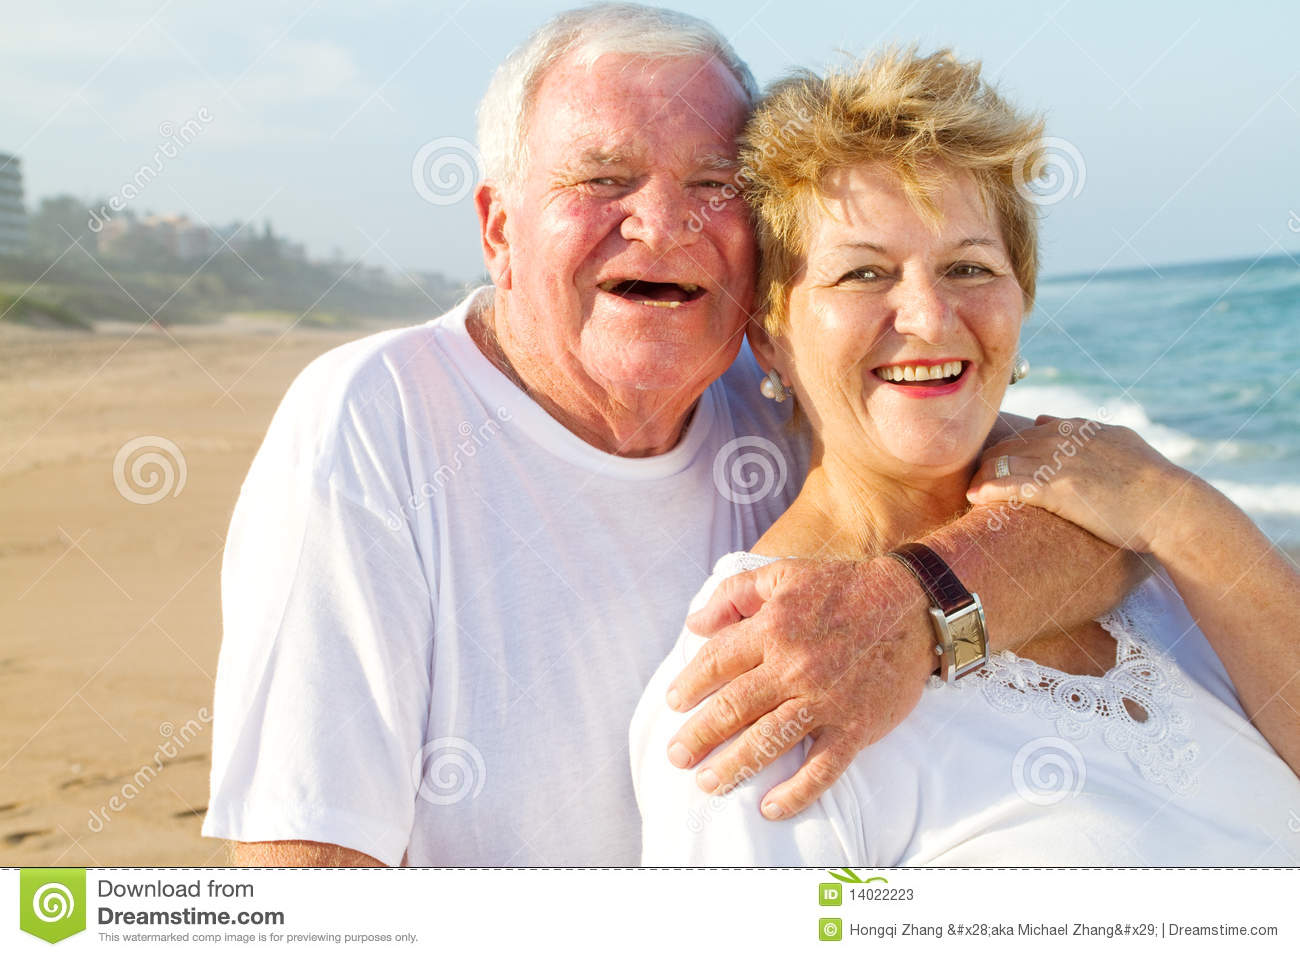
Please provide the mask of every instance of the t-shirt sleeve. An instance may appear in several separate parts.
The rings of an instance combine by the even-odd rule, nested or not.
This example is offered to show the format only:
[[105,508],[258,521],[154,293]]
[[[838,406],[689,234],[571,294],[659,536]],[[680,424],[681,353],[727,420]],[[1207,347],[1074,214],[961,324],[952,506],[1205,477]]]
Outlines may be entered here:
[[394,866],[402,861],[412,827],[418,783],[412,767],[418,768],[429,706],[433,621],[430,581],[411,529],[393,516],[401,514],[397,474],[402,472],[401,426],[373,425],[372,417],[383,418],[376,406],[329,399],[318,370],[302,375],[281,406],[243,486],[227,538],[222,577],[223,638],[216,680],[210,805],[202,833],[238,841],[307,840],[346,846]]
[[[845,807],[843,783],[797,817],[771,822],[760,814],[761,799],[771,789],[794,775],[802,765],[808,747],[802,742],[720,798],[701,791],[694,780],[697,769],[680,770],[669,763],[666,753],[669,741],[690,716],[673,712],[664,701],[669,683],[688,662],[704,640],[684,629],[675,647],[649,683],[634,716],[630,737],[633,780],[642,822],[642,866],[840,866],[861,864],[860,839],[854,826],[856,808]],[[711,579],[700,594],[706,599],[718,581]],[[691,610],[704,604],[698,597]]]

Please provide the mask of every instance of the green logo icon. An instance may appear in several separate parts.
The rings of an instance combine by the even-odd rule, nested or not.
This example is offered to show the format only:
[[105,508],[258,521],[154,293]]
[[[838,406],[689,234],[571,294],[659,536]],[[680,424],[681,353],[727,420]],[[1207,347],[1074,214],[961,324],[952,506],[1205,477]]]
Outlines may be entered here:
[[838,870],[832,870],[828,872],[831,876],[844,883],[865,883],[869,884],[878,882],[888,884],[888,880],[884,877],[880,876],[875,876],[864,880],[851,869],[846,867]]
[[79,868],[42,868],[38,869],[22,869],[20,873],[19,925],[21,930],[50,943],[55,943],[86,929],[86,871]]
[[821,883],[819,886],[819,904],[822,906],[840,906],[843,902],[842,886],[838,883]]
[[819,940],[824,941],[837,941],[842,940],[842,922],[841,918],[821,918],[819,921]]

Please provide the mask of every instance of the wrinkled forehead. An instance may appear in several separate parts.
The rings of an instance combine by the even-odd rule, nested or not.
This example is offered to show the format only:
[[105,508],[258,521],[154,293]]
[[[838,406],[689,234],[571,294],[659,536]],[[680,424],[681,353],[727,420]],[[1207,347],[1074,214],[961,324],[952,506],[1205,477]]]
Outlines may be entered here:
[[572,54],[551,67],[538,86],[530,105],[526,142],[530,157],[559,153],[599,160],[646,160],[671,154],[679,160],[720,165],[734,163],[737,137],[750,111],[747,99],[738,81],[717,57],[693,56],[653,59],[622,54],[605,54],[588,63]]
[[843,241],[846,237],[877,230],[882,221],[909,222],[940,240],[950,235],[987,234],[1003,245],[1001,223],[988,192],[970,171],[945,164],[924,165],[908,178],[884,162],[830,170],[823,176],[816,189],[807,191],[799,205],[806,248]]

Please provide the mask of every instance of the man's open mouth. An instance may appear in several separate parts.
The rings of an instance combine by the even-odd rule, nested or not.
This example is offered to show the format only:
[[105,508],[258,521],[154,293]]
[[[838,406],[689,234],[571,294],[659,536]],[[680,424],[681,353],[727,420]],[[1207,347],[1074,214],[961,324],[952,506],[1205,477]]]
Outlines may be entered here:
[[667,308],[677,308],[686,303],[690,303],[706,294],[701,286],[691,283],[654,282],[636,279],[610,280],[599,284],[602,291],[639,304]]
[[898,364],[876,368],[873,372],[878,378],[891,383],[905,386],[914,385],[934,386],[954,383],[961,378],[970,363],[962,360],[953,360],[945,362],[930,364]]

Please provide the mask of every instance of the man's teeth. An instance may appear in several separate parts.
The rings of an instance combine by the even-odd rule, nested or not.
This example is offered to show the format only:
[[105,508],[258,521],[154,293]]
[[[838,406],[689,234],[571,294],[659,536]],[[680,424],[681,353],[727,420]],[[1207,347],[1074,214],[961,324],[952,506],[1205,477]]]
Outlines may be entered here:
[[898,365],[883,367],[877,370],[879,377],[888,381],[923,381],[946,378],[961,374],[963,363],[959,361],[952,361],[937,365]]
[[[615,289],[626,284],[626,281],[611,280],[599,284],[599,288],[608,293],[614,293]],[[700,286],[692,283],[674,283],[689,296],[700,290]],[[682,303],[674,301],[644,301],[638,301],[645,305],[666,306],[674,309]]]

